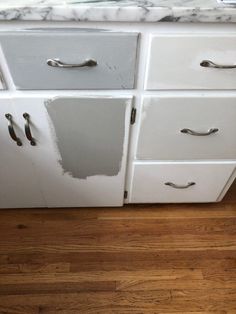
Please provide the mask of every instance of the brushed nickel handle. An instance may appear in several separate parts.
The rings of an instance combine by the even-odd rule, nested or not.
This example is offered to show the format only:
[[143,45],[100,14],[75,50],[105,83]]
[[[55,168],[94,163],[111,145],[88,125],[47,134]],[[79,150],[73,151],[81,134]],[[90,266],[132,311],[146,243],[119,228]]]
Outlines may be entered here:
[[28,113],[24,113],[23,116],[26,121],[25,126],[25,134],[27,138],[32,146],[36,146],[36,142],[32,135],[30,127],[30,115]]
[[176,189],[186,189],[192,186],[196,185],[196,183],[194,182],[190,182],[186,185],[178,185],[174,183],[170,182],[166,182],[165,185],[169,186]]
[[18,146],[22,146],[22,142],[21,142],[20,138],[18,138],[15,132],[13,125],[13,118],[11,114],[10,113],[6,113],[8,114],[5,114],[5,116],[8,121],[8,128],[9,134],[13,141],[15,141]]
[[48,65],[53,67],[66,68],[77,68],[88,67],[92,67],[97,66],[97,61],[92,59],[85,60],[85,61],[79,64],[68,64],[63,62],[56,58],[54,59],[48,59],[47,62]]
[[217,133],[220,130],[217,128],[212,128],[210,129],[206,132],[199,132],[186,128],[184,129],[183,130],[182,128],[181,133],[183,133],[195,136],[209,136],[209,135]]
[[236,68],[236,64],[234,65],[223,65],[217,64],[212,61],[208,60],[203,60],[200,64],[200,66],[205,67],[211,68],[224,69],[234,69]]

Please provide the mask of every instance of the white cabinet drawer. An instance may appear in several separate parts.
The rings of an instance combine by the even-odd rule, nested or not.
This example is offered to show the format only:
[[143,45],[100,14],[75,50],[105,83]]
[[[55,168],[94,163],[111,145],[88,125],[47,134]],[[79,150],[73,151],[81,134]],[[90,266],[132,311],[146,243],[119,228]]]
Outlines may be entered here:
[[217,201],[227,182],[235,169],[236,164],[232,162],[226,163],[205,163],[162,163],[154,162],[148,163],[136,162],[135,161],[130,203],[153,203],[202,202],[213,202]]
[[15,85],[17,89],[24,90],[40,89],[44,90],[51,89],[132,89],[134,85],[137,43],[138,33],[114,33],[110,32],[73,30],[68,29],[64,30],[55,30],[35,31],[26,31],[4,32],[0,33],[0,43]]
[[236,98],[231,96],[221,97],[217,96],[193,97],[187,97],[179,96],[177,97],[145,97],[143,101],[142,119],[138,143],[137,154],[137,159],[142,160],[166,160],[223,159],[236,159]]
[[[205,59],[211,61],[220,66],[232,66],[236,65],[236,35],[202,34],[196,35],[192,34],[188,35],[173,34],[171,35],[153,35],[151,39],[151,44],[149,54],[148,72],[146,78],[145,88],[149,90],[162,89],[236,89],[236,68],[229,69],[217,68],[212,64],[208,67],[200,66]],[[210,65],[205,63],[202,65]]]

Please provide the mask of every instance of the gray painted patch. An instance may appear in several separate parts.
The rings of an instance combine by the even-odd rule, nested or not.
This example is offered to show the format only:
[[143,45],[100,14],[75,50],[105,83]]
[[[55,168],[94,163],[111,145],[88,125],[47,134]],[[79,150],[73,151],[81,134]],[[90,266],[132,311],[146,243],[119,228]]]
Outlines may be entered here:
[[[16,88],[20,90],[50,90],[55,89],[62,90],[67,89],[71,90],[98,89],[130,89],[134,87],[136,56],[138,34],[134,33],[116,33],[96,31],[59,31],[50,31],[0,32],[0,44],[9,67]],[[47,60],[56,58],[67,64],[79,64],[88,59],[95,59],[98,65],[93,67],[64,68],[52,67],[47,64]]]
[[61,164],[65,172],[70,174],[76,178],[85,179],[90,176],[101,175],[112,176],[116,176],[120,171],[123,153],[123,148],[125,132],[125,121],[126,99],[119,99],[71,98],[57,98],[45,104],[56,134],[58,147],[61,157]]

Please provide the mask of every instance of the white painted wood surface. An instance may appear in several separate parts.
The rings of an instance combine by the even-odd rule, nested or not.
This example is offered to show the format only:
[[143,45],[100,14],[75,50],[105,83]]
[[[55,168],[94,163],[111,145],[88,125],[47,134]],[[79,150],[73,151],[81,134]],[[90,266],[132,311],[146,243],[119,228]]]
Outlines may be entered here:
[[[174,90],[176,85],[169,86],[165,91],[152,90],[148,91],[144,88],[146,80],[147,68],[149,61],[149,45],[152,34],[162,34],[162,37],[191,37],[199,34],[216,39],[219,37],[235,37],[235,27],[233,24],[161,23],[129,23],[83,22],[77,23],[72,21],[63,23],[58,22],[53,24],[54,28],[83,28],[100,29],[118,31],[141,32],[138,56],[138,64],[136,76],[135,90],[123,90],[122,95],[129,97],[135,96],[134,104],[137,109],[136,123],[131,127],[131,131],[129,143],[129,152],[127,166],[125,190],[127,190],[129,195],[126,202],[132,202],[132,187],[134,175],[134,163],[147,164],[141,160],[137,160],[137,146],[142,117],[142,97],[146,96],[174,98],[203,97],[201,96],[212,97],[218,100],[218,97],[236,97],[235,89],[231,91],[223,91],[225,82],[223,78],[215,91],[199,89],[194,91],[190,90],[188,84],[181,92]],[[23,136],[23,125],[22,112],[27,109],[34,117],[33,111],[37,112],[37,120],[32,129],[33,134],[38,140],[44,154],[40,154],[39,150],[35,150],[28,143],[24,137],[24,154],[31,156],[31,160],[37,160],[35,168],[38,171],[28,176],[30,184],[38,177],[40,184],[36,184],[34,191],[38,191],[43,185],[46,191],[47,199],[43,201],[44,206],[53,204],[54,199],[59,198],[57,202],[57,206],[69,206],[65,197],[67,186],[74,186],[73,178],[69,181],[60,176],[57,159],[58,155],[54,148],[55,146],[50,131],[49,126],[45,121],[45,112],[41,111],[41,106],[44,100],[49,98],[61,96],[78,97],[101,97],[108,96],[119,97],[121,94],[121,90],[111,91],[105,90],[97,91],[93,90],[69,91],[57,90],[59,91],[27,91],[21,92],[16,90],[8,67],[5,59],[0,50],[0,59],[5,81],[7,82],[8,90],[1,93],[3,99],[15,97],[18,98],[14,105],[19,115],[18,124],[21,126],[19,131]],[[39,22],[21,22],[1,23],[1,30],[14,30],[24,27],[33,28],[52,27],[50,22],[44,21],[43,23]],[[217,176],[212,173],[214,184],[218,184],[222,189],[217,201],[224,195],[235,177],[235,172],[232,171],[230,178],[224,186],[220,176],[220,182],[217,182]],[[76,199],[80,186],[77,182],[77,186],[69,192],[72,198],[71,206],[84,206]],[[165,50],[163,58],[168,57],[170,53],[174,53],[174,60],[179,60],[180,55],[176,52],[179,45],[179,40],[176,46],[172,51]],[[140,176],[140,181],[136,180],[142,190],[150,183],[144,180],[144,176]],[[123,203],[123,198],[124,186],[122,192],[118,189],[121,196],[117,202],[121,206]],[[91,206],[99,206],[101,200],[98,197]],[[110,194],[109,185],[105,181],[104,186],[109,188],[106,192],[105,199]],[[126,156],[124,156],[122,167],[125,175],[125,162]],[[53,170],[49,169],[50,160],[54,163]],[[40,194],[38,199],[38,205],[42,200],[42,195]],[[191,51],[192,48],[187,45],[185,51]],[[180,83],[182,76],[178,75],[178,83]],[[182,160],[179,165],[183,165],[187,161]],[[219,168],[224,167],[224,162],[220,163]],[[16,199],[17,207],[22,203]],[[129,125],[129,116],[127,113],[127,125]],[[155,171],[157,180],[160,173]],[[149,163],[159,163],[155,159]],[[9,201],[8,207],[14,207]],[[53,179],[49,178],[51,173],[53,173]],[[214,163],[213,160],[208,160],[210,164]],[[99,184],[102,185],[103,181],[99,179]],[[236,73],[232,69],[232,77]],[[45,141],[41,144],[41,136]],[[154,69],[155,75],[157,74],[157,69]],[[235,84],[235,80],[232,80],[231,84]],[[223,61],[232,61],[227,58]],[[36,207],[32,204],[27,207]],[[225,108],[225,104],[222,104],[222,108]],[[199,163],[196,159],[193,163]],[[226,79],[227,85],[230,80]],[[120,178],[123,185],[124,180]],[[33,193],[29,194],[35,198]],[[225,51],[222,44],[222,51]],[[26,197],[22,197],[24,202]],[[172,162],[173,166],[177,163]],[[23,175],[25,170],[20,173]],[[196,78],[191,76],[193,80]],[[168,84],[171,80],[168,79]],[[55,182],[57,179],[59,183]]]
[[[216,202],[220,196],[222,191],[230,178],[236,167],[236,162],[228,162],[223,163],[219,162],[197,162],[193,163],[189,162],[174,162],[168,163],[160,162],[152,162],[148,163],[142,162],[134,162],[134,172],[131,199],[131,203],[175,203],[198,202]],[[185,189],[176,189],[170,186],[164,184],[170,182],[179,185],[186,185],[191,182],[195,182],[195,185]]]
[[[122,160],[120,172],[115,176],[107,176],[103,175],[93,176],[83,179],[73,178],[70,174],[65,173],[59,162],[61,157],[57,148],[55,134],[45,107],[44,102],[48,99],[35,97],[28,98],[19,98],[14,100],[14,104],[18,115],[18,119],[22,120],[22,128],[23,122],[22,116],[24,112],[29,113],[31,118],[31,127],[32,133],[38,143],[35,147],[28,144],[27,154],[33,160],[36,172],[36,176],[40,183],[40,188],[46,203],[46,207],[79,207],[102,206],[122,206],[123,203],[126,165],[128,140],[129,134],[131,102],[131,98],[126,100],[125,134]],[[35,176],[30,179],[35,181]],[[112,129],[109,131],[112,133]]]
[[[184,96],[163,96],[144,97],[143,103],[140,132],[136,158],[142,160],[214,160],[235,159],[236,155],[236,147],[235,143],[236,133],[236,98],[225,94],[225,96],[211,96],[207,95],[200,97],[184,95]],[[186,128],[198,132],[205,133],[214,128],[218,129],[218,132],[205,136],[196,136],[180,132]]]
[[[31,157],[27,152],[27,142],[24,137],[23,129],[19,127],[21,122],[18,118],[13,105],[11,98],[1,99],[0,100],[0,148],[1,146],[0,155],[0,208],[16,208],[39,207],[45,207],[46,205],[40,189],[39,180],[35,167],[34,162]],[[23,146],[18,146],[11,138],[8,131],[8,122],[5,116],[6,113],[11,113],[13,120],[13,126],[16,134],[22,142]]]
[[235,65],[236,61],[235,57],[236,53],[236,34],[226,34],[222,35],[215,33],[208,33],[182,34],[175,33],[166,35],[152,34],[149,50],[150,54],[148,62],[148,67],[145,85],[145,89],[152,90],[165,89],[163,90],[174,89],[236,89],[236,69],[225,69],[207,68],[199,65],[204,60],[209,60],[220,65]]

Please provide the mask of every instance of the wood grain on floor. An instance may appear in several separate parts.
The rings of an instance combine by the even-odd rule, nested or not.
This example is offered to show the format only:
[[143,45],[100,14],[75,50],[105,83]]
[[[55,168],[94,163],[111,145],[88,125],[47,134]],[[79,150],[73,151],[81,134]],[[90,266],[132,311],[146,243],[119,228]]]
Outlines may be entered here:
[[136,314],[159,313],[206,314],[210,313],[225,314],[236,314],[236,183],[222,202],[214,204],[156,205],[129,206],[113,209],[56,209],[0,210],[0,314],[98,314],[103,313]]

